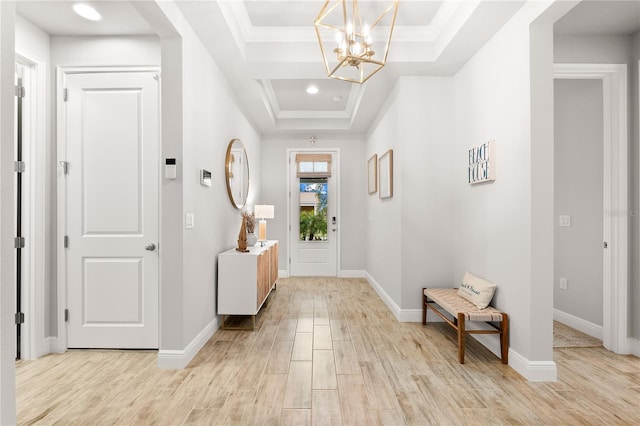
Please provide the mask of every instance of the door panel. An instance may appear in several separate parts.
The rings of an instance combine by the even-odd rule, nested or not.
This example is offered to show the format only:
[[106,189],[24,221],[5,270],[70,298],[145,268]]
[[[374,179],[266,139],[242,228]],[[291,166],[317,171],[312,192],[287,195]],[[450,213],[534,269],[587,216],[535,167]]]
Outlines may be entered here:
[[[84,309],[83,325],[99,325],[120,324],[143,325],[143,307],[141,297],[144,291],[141,287],[143,259],[136,259],[126,258],[120,259],[84,258],[83,289]],[[113,298],[111,294],[118,294],[119,298]]]
[[[140,133],[139,124],[142,120],[142,97],[141,88],[129,91],[108,89],[88,90],[83,93],[83,124],[81,146],[83,157],[82,195],[83,221],[84,234],[142,234],[141,195],[142,176],[141,157],[143,140]],[[112,214],[113,206],[118,206],[118,214]]]
[[144,249],[146,245],[158,243],[159,121],[158,86],[152,72],[105,72],[66,74],[65,85],[68,91],[68,99],[65,105],[66,145],[68,172],[66,176],[67,210],[66,224],[69,245],[66,251],[67,266],[68,348],[158,348],[158,252]]

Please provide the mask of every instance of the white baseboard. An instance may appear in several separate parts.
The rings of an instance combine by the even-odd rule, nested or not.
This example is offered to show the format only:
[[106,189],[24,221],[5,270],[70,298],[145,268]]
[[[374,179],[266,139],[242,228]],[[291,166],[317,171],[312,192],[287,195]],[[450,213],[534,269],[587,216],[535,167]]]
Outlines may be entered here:
[[[368,272],[364,271],[364,276],[372,287],[387,306],[395,317],[400,322],[422,322],[422,309],[401,309],[395,302]],[[427,314],[427,322],[444,322],[441,318],[432,312],[428,311]]]
[[338,272],[338,277],[345,278],[364,278],[366,277],[365,272],[364,270],[342,270]]
[[557,382],[557,367],[554,361],[531,361],[526,358],[511,348],[509,351],[509,366],[529,381],[534,382]]
[[553,315],[553,319],[561,323],[584,333],[592,337],[602,340],[603,338],[603,327],[580,318],[562,311],[554,309]]
[[[509,348],[509,361],[508,365],[529,381],[536,382],[553,382],[557,381],[557,367],[554,361],[530,361],[512,348]],[[497,335],[483,334],[473,334],[468,335],[479,342],[495,355],[499,358],[501,357],[500,340]],[[478,323],[476,328],[485,328],[490,329],[490,326]]]
[[640,357],[640,339],[632,338],[628,338],[628,346],[630,350],[630,353],[638,357]]
[[36,357],[40,357],[51,353],[61,353],[61,352],[58,345],[58,337],[56,336],[45,337],[44,342],[42,354],[36,354]]
[[180,369],[185,368],[200,350],[215,333],[219,327],[218,317],[215,317],[187,346],[184,350],[158,350],[158,367],[166,369]]
[[287,270],[279,270],[278,273],[278,277],[281,278],[289,278],[289,271]]
[[401,309],[395,302],[377,282],[368,272],[365,272],[365,277],[369,283],[387,306],[395,317],[400,321],[400,313]]

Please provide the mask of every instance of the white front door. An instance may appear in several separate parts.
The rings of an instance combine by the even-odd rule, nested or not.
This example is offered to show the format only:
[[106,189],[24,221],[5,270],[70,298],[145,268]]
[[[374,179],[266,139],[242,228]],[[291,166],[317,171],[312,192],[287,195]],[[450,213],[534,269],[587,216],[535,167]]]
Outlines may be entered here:
[[65,249],[67,274],[67,345],[71,348],[158,348],[158,269],[159,201],[159,90],[156,72],[124,72],[65,73],[63,84],[67,91],[67,99],[61,112],[65,133],[66,155],[59,160],[66,161],[66,232],[69,246]]
[[[290,224],[290,276],[337,276],[337,267],[338,213],[338,169],[337,164],[338,156],[336,151],[328,152],[304,152],[290,152]],[[307,177],[300,175],[299,159],[301,155],[316,155],[327,156],[332,160],[327,164],[327,176],[323,176],[323,165],[316,164],[316,174],[312,170]],[[307,166],[313,168],[312,161],[306,161]],[[317,174],[319,166],[321,171]]]

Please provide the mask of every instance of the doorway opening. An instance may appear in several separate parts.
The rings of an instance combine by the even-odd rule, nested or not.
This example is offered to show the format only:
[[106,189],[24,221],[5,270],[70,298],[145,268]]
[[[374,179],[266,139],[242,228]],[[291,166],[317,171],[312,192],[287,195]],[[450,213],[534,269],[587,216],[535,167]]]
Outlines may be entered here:
[[[627,230],[627,188],[628,184],[627,165],[627,70],[626,64],[555,64],[554,69],[554,80],[597,80],[602,86],[602,208],[601,213],[602,241],[597,242],[602,264],[602,340],[605,348],[619,354],[626,354],[629,350],[627,331],[627,269],[628,265]],[[560,226],[571,226],[571,217],[556,217]],[[577,321],[570,325],[588,334],[591,330],[579,327],[589,322]],[[554,285],[569,288],[571,282],[558,280]],[[565,323],[570,317],[564,316]]]
[[47,262],[46,231],[46,220],[50,211],[46,202],[47,194],[45,187],[46,153],[47,149],[46,120],[44,94],[46,89],[45,64],[39,59],[16,48],[14,77],[15,91],[14,109],[15,114],[14,149],[15,170],[14,183],[15,222],[16,272],[17,283],[15,287],[16,353],[20,359],[29,360],[35,359],[49,352],[45,335],[45,308],[44,297],[46,276],[45,271]]
[[338,151],[289,151],[290,178],[289,183],[289,276],[337,276],[339,243],[338,202],[339,198]]
[[23,155],[23,100],[25,93],[23,82],[26,71],[23,65],[16,63],[15,74],[15,117],[16,121],[15,126],[15,168],[14,196],[15,216],[15,241],[14,246],[16,250],[15,261],[16,275],[16,287],[15,294],[16,312],[15,316],[16,334],[16,352],[15,357],[17,361],[22,358],[22,325],[24,322],[24,311],[22,307],[22,286],[23,282],[22,275],[23,266],[22,253],[25,246],[25,241],[22,228],[23,208],[22,202],[23,198],[23,174],[25,170],[25,165]]

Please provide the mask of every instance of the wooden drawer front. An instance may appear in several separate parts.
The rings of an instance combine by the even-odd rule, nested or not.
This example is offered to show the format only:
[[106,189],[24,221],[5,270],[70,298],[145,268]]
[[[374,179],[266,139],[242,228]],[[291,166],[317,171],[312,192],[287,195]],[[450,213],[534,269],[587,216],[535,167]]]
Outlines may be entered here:
[[258,256],[258,280],[257,303],[256,307],[259,308],[264,301],[268,293],[270,288],[269,277],[269,254],[267,250]]

